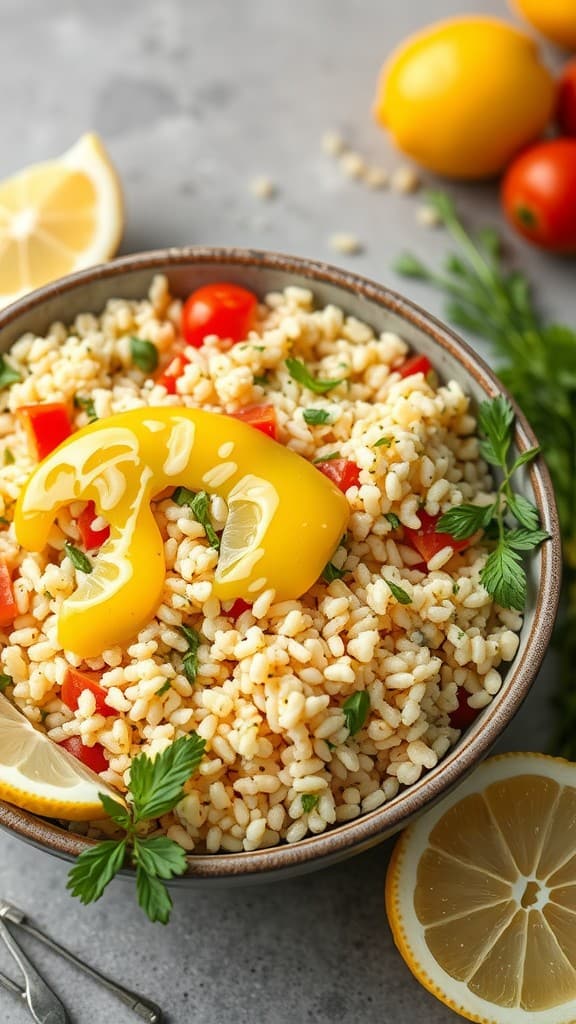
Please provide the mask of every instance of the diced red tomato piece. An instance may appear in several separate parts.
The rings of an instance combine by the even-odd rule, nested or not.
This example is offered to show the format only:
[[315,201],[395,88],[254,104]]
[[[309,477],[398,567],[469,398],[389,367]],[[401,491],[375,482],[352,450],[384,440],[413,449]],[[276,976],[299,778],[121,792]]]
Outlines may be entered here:
[[107,694],[105,689],[99,685],[96,678],[71,667],[67,668],[61,691],[61,700],[73,711],[77,710],[80,694],[87,689],[93,694],[96,700],[95,713],[105,716],[113,716],[118,713],[104,702]]
[[14,596],[12,582],[9,570],[4,560],[0,559],[0,626],[10,625],[17,615],[18,611]]
[[164,370],[156,379],[156,383],[164,386],[168,394],[175,394],[177,380],[183,375],[185,367],[190,361],[182,352],[174,357]]
[[83,547],[87,550],[94,550],[100,548],[104,542],[108,539],[110,533],[110,529],[108,525],[100,529],[95,530],[92,525],[97,517],[94,502],[89,501],[78,517],[77,522],[81,536]]
[[432,368],[431,363],[425,355],[420,354],[408,358],[397,370],[401,377],[404,378],[419,373],[423,373],[425,376]]
[[108,769],[109,764],[105,756],[103,747],[98,742],[91,747],[86,746],[83,742],[80,736],[71,736],[58,744],[79,760],[87,767],[96,773],[100,773]]
[[418,513],[421,523],[420,528],[416,530],[404,526],[404,540],[419,553],[426,564],[440,551],[449,544],[457,553],[468,547],[471,542],[469,538],[464,540],[455,540],[450,534],[437,532],[436,527],[440,517],[430,515],[421,509]]
[[233,417],[247,423],[258,430],[277,441],[277,424],[276,411],[274,405],[260,405],[245,409],[232,414]]
[[20,407],[17,411],[17,415],[26,431],[30,450],[39,461],[43,459],[67,438],[72,433],[72,426],[67,406],[63,403],[56,402],[24,406]]
[[215,335],[222,339],[229,339],[234,343],[245,339],[253,323],[258,303],[257,297],[251,292],[235,284],[224,282],[205,285],[193,292],[185,302],[182,312],[182,333],[188,344],[198,348],[202,346],[206,336]]
[[359,486],[360,481],[359,478],[360,470],[356,463],[342,458],[339,458],[318,463],[317,468],[326,476],[344,493],[352,486]]
[[244,612],[251,609],[253,606],[241,598],[237,598],[234,602],[227,614],[235,620]]
[[450,724],[452,728],[464,731],[470,726],[479,714],[479,710],[471,707],[468,703],[469,694],[463,687],[459,687],[457,692],[458,702],[458,707],[450,713]]

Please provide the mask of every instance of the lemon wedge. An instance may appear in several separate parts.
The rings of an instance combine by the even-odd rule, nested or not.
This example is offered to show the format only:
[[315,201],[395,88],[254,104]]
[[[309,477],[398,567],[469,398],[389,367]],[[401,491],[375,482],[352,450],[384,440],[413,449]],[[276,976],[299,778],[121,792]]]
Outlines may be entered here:
[[251,572],[264,553],[264,538],[280,502],[279,493],[271,482],[249,473],[228,494],[228,516],[221,540],[220,553],[215,575],[216,584],[245,579]]
[[106,817],[98,793],[103,792],[122,803],[121,796],[75,758],[36,729],[4,696],[0,694],[0,798],[28,811],[48,817],[76,820],[91,820]]
[[101,140],[92,132],[81,137],[75,145],[58,159],[30,166],[0,184],[0,308],[43,284],[80,269],[109,259],[118,248],[123,228],[123,202],[119,180]]
[[572,1024],[576,1018],[576,765],[543,755],[516,753],[490,759],[454,794],[407,829],[395,847],[386,882],[386,905],[394,941],[415,977],[435,996],[467,1019],[489,1024]]

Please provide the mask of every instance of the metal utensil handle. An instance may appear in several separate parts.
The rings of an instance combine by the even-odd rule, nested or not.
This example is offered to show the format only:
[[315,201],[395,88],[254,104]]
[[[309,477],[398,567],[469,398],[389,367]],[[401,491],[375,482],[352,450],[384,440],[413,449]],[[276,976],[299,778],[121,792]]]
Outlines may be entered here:
[[3,986],[7,990],[12,992],[17,995],[22,999],[25,999],[26,993],[21,987],[10,978],[1,972],[0,973],[0,986]]
[[37,1024],[69,1024],[69,1019],[64,1006],[53,991],[49,987],[14,938],[4,921],[0,917],[0,936],[23,973],[25,981],[25,996],[28,1007]]
[[39,941],[71,963],[113,993],[149,1024],[162,1024],[162,1011],[155,1003],[115,982],[94,968],[87,964],[63,946],[57,943],[44,933],[23,919],[17,926],[22,929]]

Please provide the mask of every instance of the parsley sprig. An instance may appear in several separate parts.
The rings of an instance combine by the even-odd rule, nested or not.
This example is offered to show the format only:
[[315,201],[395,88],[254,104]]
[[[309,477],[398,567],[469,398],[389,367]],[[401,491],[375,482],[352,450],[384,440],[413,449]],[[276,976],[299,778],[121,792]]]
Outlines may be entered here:
[[141,827],[144,822],[161,817],[173,809],[184,795],[184,785],[197,770],[203,755],[205,743],[197,734],[192,733],[178,739],[153,759],[142,753],[132,761],[128,803],[123,805],[104,793],[99,794],[104,809],[114,823],[126,833],[124,838],[103,841],[80,855],[69,874],[67,888],[85,905],[100,899],[108,884],[127,862],[136,868],[136,886],[138,902],[151,921],[168,922],[173,904],[164,882],[186,871],[186,853],[177,843],[165,836],[146,837],[141,834]]
[[[526,450],[511,462],[510,455],[513,430],[514,412],[510,403],[505,397],[499,396],[480,404],[478,416],[479,429],[482,436],[480,451],[484,459],[501,472],[502,476],[493,503],[483,506],[464,504],[453,508],[444,513],[437,525],[438,532],[450,534],[455,540],[465,540],[481,530],[487,530],[496,536],[496,546],[489,555],[480,576],[483,586],[502,607],[523,610],[527,597],[527,580],[521,553],[537,548],[549,535],[540,528],[537,508],[523,496],[512,489],[512,477],[519,468],[533,460],[541,450],[537,447]],[[516,520],[518,527],[509,525],[512,518]]]
[[285,362],[291,378],[312,392],[318,394],[324,394],[329,392],[343,382],[344,378],[336,379],[317,379],[313,377],[304,362],[296,358],[290,357]]
[[[488,341],[499,360],[497,372],[522,409],[537,435],[554,484],[563,541],[564,570],[563,577],[564,615],[556,630],[556,642],[560,652],[560,667],[556,701],[557,711],[554,752],[576,761],[576,687],[573,669],[576,658],[576,463],[576,331],[573,327],[546,322],[534,303],[530,282],[521,271],[508,269],[504,263],[498,236],[492,229],[484,229],[472,236],[460,221],[453,202],[443,193],[434,193],[428,198],[457,247],[447,255],[442,270],[431,269],[411,254],[402,256],[395,267],[400,273],[432,284],[446,296],[446,316],[457,326]],[[530,513],[524,501],[516,499],[510,510],[520,522]],[[534,522],[526,529],[536,529]]]

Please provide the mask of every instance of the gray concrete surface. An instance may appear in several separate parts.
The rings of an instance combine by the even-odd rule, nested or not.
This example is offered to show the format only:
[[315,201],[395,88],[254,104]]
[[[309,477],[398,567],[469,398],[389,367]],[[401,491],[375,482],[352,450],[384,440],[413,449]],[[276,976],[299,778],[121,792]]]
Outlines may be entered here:
[[[0,177],[30,162],[59,153],[90,127],[101,132],[123,178],[128,206],[123,252],[180,243],[235,244],[274,248],[343,263],[402,290],[438,313],[440,301],[426,289],[399,281],[390,270],[391,258],[407,245],[437,261],[447,245],[442,235],[416,226],[417,198],[371,192],[345,179],[319,148],[324,129],[339,128],[368,157],[391,168],[401,162],[372,121],[370,109],[378,67],[393,44],[421,24],[461,11],[507,14],[505,0],[223,0],[102,0],[97,4],[59,0],[2,0],[0,7]],[[179,895],[170,927],[148,925],[137,908],[129,884],[118,881],[94,908],[83,908],[65,893],[66,865],[2,833],[0,837],[0,895],[13,899],[50,931],[96,965],[160,1002],[171,1024],[392,1024],[402,1021],[447,1024],[458,1019],[417,985],[393,948],[383,909],[383,879],[390,844],[319,874],[260,888]],[[66,965],[34,948],[37,958],[67,1004],[74,1024],[127,1024],[137,1018]],[[512,249],[537,284],[542,301],[559,320],[573,315],[573,264],[552,260],[513,241]],[[536,749],[545,745],[553,665],[549,663],[500,748]],[[450,188],[473,223],[499,221],[493,186]],[[366,244],[362,256],[342,258],[331,252],[327,240],[334,231],[352,231]],[[267,204],[257,200],[248,191],[251,177],[266,173],[278,184],[278,197]],[[24,1024],[28,1016],[16,999],[0,990],[0,1024]],[[0,969],[13,970],[0,948]]]

